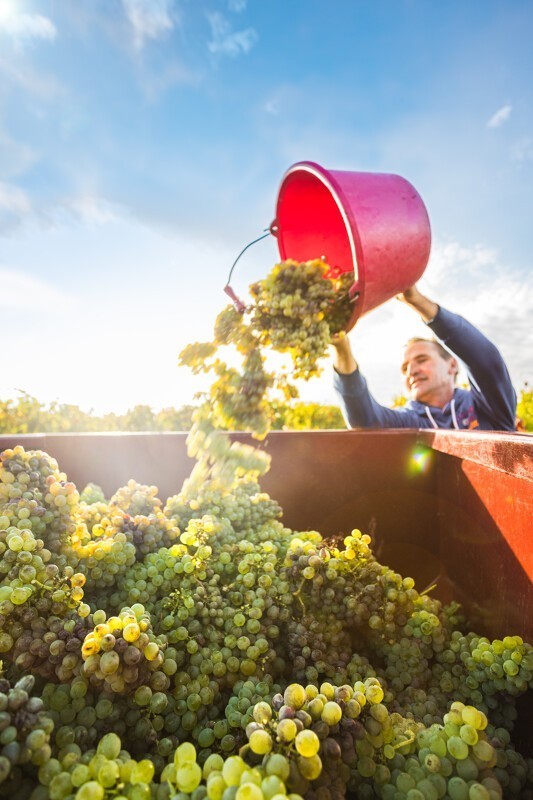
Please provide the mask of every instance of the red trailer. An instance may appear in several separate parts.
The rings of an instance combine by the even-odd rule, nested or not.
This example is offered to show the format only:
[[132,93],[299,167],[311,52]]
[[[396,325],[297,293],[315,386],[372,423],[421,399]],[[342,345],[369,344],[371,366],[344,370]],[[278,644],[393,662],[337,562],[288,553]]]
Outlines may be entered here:
[[[272,456],[272,467],[260,484],[282,506],[284,524],[295,530],[317,530],[328,536],[349,533],[354,527],[372,535],[374,551],[379,561],[414,579],[419,590],[431,586],[432,595],[445,602],[455,599],[462,604],[473,630],[489,637],[517,635],[533,642],[533,437],[526,434],[486,433],[422,430],[367,431],[272,432],[261,445]],[[158,486],[161,500],[178,493],[193,464],[186,451],[186,433],[85,434],[0,435],[0,450],[17,445],[47,451],[81,490],[90,481],[100,485],[108,497],[131,478],[141,483]],[[531,727],[533,700],[531,691],[519,700],[519,718],[512,738],[523,755],[533,754]],[[231,434],[232,438],[252,442],[248,434]]]
[[[533,437],[526,434],[455,432],[426,430],[392,430],[388,431],[344,431],[272,432],[261,446],[272,455],[272,467],[262,481],[263,488],[283,506],[285,524],[296,530],[316,529],[325,535],[346,534],[356,527],[372,535],[377,558],[403,574],[412,576],[420,589],[436,583],[433,595],[443,600],[456,599],[462,603],[475,630],[490,636],[518,634],[533,642]],[[17,445],[47,451],[80,489],[90,481],[100,484],[108,496],[132,477],[141,483],[158,485],[161,499],[177,493],[193,464],[186,454],[186,433],[56,434],[0,436],[0,450]],[[247,434],[231,434],[240,440],[252,441]]]

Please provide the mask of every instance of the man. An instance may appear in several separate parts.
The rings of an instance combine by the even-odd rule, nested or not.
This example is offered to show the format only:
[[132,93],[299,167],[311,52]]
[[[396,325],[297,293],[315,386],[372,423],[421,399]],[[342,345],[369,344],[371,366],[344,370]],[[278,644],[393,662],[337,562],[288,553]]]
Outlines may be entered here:
[[[398,298],[418,312],[425,323],[450,351],[446,350],[437,340],[413,339],[406,345],[401,368],[410,401],[404,408],[390,409],[377,403],[368,390],[366,382],[359,370],[347,337],[336,337],[332,343],[335,349],[335,368],[334,385],[341,397],[343,413],[349,426],[360,428],[444,428],[516,431],[515,420],[516,397],[507,368],[497,348],[479,331],[463,318],[441,307],[423,295],[413,286]],[[454,388],[459,365],[453,354],[457,355],[467,367],[470,389]]]

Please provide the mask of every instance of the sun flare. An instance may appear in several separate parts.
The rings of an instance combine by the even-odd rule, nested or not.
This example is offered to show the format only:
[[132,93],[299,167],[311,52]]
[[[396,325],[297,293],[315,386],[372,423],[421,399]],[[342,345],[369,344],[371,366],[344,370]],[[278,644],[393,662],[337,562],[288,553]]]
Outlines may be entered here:
[[[15,0],[0,0],[0,26],[4,23],[9,21],[16,15],[17,11]],[[20,3],[18,3],[19,8],[20,10]]]

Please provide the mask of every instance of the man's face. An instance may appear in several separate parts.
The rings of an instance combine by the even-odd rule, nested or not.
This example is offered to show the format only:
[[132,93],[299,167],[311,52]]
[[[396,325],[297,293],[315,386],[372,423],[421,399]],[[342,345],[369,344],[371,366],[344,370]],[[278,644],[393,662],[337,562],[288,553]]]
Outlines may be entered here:
[[434,406],[443,407],[453,396],[455,376],[457,369],[457,361],[453,358],[446,360],[441,356],[437,347],[430,342],[414,342],[405,349],[401,369],[404,380],[405,386],[411,399]]

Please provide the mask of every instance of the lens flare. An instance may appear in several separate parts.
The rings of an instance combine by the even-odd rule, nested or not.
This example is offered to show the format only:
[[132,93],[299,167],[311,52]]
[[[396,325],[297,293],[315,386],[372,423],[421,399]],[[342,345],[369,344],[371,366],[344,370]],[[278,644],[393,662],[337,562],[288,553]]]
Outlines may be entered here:
[[425,473],[428,471],[432,458],[431,459],[432,449],[417,445],[415,448],[410,457],[409,465],[410,473],[415,474]]

